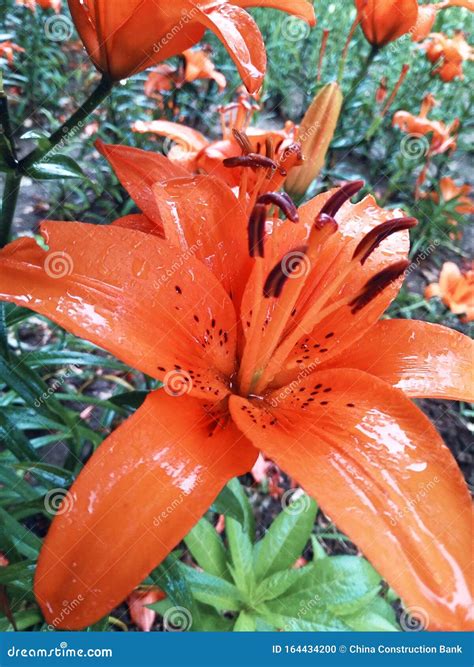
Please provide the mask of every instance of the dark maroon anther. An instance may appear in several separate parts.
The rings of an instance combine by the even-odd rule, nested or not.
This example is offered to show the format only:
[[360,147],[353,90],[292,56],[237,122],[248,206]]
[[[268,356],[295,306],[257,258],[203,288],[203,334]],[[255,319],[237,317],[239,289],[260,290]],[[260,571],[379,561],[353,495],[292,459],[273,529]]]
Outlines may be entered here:
[[360,292],[349,304],[352,314],[355,314],[361,310],[375,298],[387,287],[402,276],[410,265],[410,261],[402,260],[387,267],[368,280]]
[[403,217],[390,220],[383,223],[374,228],[364,236],[357,246],[353,255],[353,259],[358,259],[362,266],[383,240],[395,233],[413,228],[418,224],[416,219],[412,217]]
[[261,168],[266,168],[275,171],[279,168],[278,164],[269,158],[255,153],[250,153],[247,155],[228,158],[224,159],[223,165],[228,168],[245,167],[254,169]]
[[354,196],[365,184],[363,180],[358,180],[346,184],[333,194],[320,211],[320,214],[324,213],[334,217],[344,203]]
[[[274,297],[279,299],[286,281],[297,272],[299,273],[299,268],[306,258],[307,246],[302,246],[293,249],[282,257],[282,258],[274,267],[268,275],[263,288],[263,296],[266,298]],[[307,271],[305,269],[301,275],[306,275]]]
[[265,193],[258,198],[257,203],[265,205],[273,205],[278,207],[288,219],[295,223],[299,221],[299,216],[297,207],[288,195],[277,193]]
[[262,204],[257,203],[251,213],[248,224],[248,241],[249,253],[251,257],[264,257],[264,248],[266,217],[266,207]]
[[239,145],[241,149],[244,156],[252,153],[252,147],[249,140],[247,135],[239,130],[233,127],[232,132],[234,137],[236,141]]
[[317,229],[321,230],[326,227],[331,226],[333,232],[337,231],[338,225],[335,219],[331,216],[326,213],[320,213],[315,220],[314,225]]

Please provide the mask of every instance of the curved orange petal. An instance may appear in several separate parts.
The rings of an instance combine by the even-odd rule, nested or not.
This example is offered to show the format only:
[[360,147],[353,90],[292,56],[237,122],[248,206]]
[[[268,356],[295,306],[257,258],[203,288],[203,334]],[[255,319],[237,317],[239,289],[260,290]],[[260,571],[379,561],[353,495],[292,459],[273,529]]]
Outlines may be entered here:
[[233,419],[250,440],[317,499],[325,513],[354,541],[379,572],[398,593],[407,607],[422,608],[430,630],[466,630],[474,627],[471,586],[473,581],[471,552],[472,538],[472,505],[466,485],[452,456],[427,418],[402,393],[379,379],[356,370],[339,369],[319,373],[267,396],[267,400],[251,402],[236,396],[230,397],[230,408]]
[[142,214],[129,214],[113,221],[110,225],[131,229],[145,233],[152,234],[164,238],[164,231],[162,225],[154,222],[149,218]]
[[[204,411],[202,402],[188,397],[174,398],[161,390],[151,394],[137,412],[112,433],[93,455],[71,488],[49,530],[39,560],[35,578],[35,594],[47,621],[56,628],[79,629],[98,620],[120,603],[167,555],[201,517],[230,478],[248,471],[254,463],[257,453],[242,434],[230,422],[224,429],[217,426]],[[78,605],[64,613],[64,600],[78,600]]]
[[182,124],[168,121],[155,120],[150,122],[140,121],[136,121],[132,126],[133,132],[144,133],[151,132],[160,136],[167,137],[178,144],[182,152],[188,152],[199,151],[209,145],[209,142],[203,134],[194,129]]
[[361,338],[340,355],[335,357],[327,364],[322,364],[320,368],[353,368],[375,375],[412,397],[425,397],[469,401],[474,401],[474,342],[466,336],[446,327],[425,322],[409,320],[385,320],[377,323]]
[[312,26],[316,25],[316,20],[314,8],[311,3],[306,0],[232,0],[233,4],[237,5],[243,8],[254,7],[266,7],[280,10],[304,20]]
[[156,378],[180,384],[189,392],[202,398],[222,398],[228,391],[228,377],[234,371],[236,340],[234,308],[224,289],[208,269],[191,254],[185,254],[157,236],[115,226],[99,226],[80,223],[46,222],[40,228],[50,250],[45,251],[31,238],[21,238],[0,251],[0,298],[40,313],[74,334],[101,346],[128,364]]
[[197,176],[177,179],[164,180],[153,188],[165,232],[166,238],[184,252],[189,252],[209,267],[236,303],[240,303],[241,293],[251,268],[246,239],[247,233],[247,217],[241,204],[227,185],[220,180],[210,176]]
[[121,183],[144,214],[157,224],[161,224],[159,213],[152,190],[152,185],[163,179],[188,175],[187,171],[167,159],[161,154],[122,145],[106,144],[98,139],[95,144],[98,151],[108,160]]
[[371,44],[379,47],[397,39],[408,32],[414,27],[418,16],[418,4],[417,0],[355,0],[356,7],[361,19],[361,25],[367,39]]
[[267,61],[264,42],[258,27],[252,17],[244,10],[237,6],[227,3],[211,3],[208,8],[199,9],[199,15],[197,19],[204,26],[214,32],[224,45],[236,65],[242,80],[249,92],[254,93],[261,87],[266,69]]

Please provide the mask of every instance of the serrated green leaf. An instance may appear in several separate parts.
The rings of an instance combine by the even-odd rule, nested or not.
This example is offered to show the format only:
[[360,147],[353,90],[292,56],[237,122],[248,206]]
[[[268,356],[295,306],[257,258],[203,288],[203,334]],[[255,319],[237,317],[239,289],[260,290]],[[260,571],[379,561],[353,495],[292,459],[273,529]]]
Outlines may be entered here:
[[213,526],[203,517],[183,540],[199,566],[208,573],[226,579],[230,578],[227,566],[227,554],[222,540]]
[[239,611],[242,607],[243,601],[238,589],[234,585],[223,579],[200,571],[180,563],[180,570],[187,582],[195,598],[199,601],[222,611]]
[[237,619],[233,628],[233,632],[256,632],[256,621],[255,617],[246,611],[241,611]]
[[298,499],[298,507],[301,511],[292,511],[292,505],[280,513],[271,525],[260,544],[255,561],[255,572],[257,580],[261,580],[279,571],[289,568],[301,554],[310,536],[314,523],[317,511],[317,504],[306,495]]

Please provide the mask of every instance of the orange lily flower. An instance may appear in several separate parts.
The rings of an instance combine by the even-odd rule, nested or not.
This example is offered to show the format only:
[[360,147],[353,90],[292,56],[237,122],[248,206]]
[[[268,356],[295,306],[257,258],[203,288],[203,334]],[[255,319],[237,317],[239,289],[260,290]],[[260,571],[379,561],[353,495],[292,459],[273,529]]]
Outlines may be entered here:
[[25,6],[34,12],[37,5],[43,9],[53,9],[58,14],[61,10],[62,4],[61,0],[16,0],[17,5]]
[[[474,214],[474,202],[469,195],[472,189],[469,184],[457,185],[453,179],[449,177],[444,177],[440,179],[439,183],[442,200],[448,202],[457,199],[457,204],[455,208],[455,211],[461,214],[469,215]],[[436,202],[439,202],[439,195],[435,192],[431,192],[428,196]]]
[[[401,276],[407,267],[408,231],[416,222],[399,211],[384,211],[370,195],[355,205],[348,200],[363,186],[359,181],[322,194],[297,209],[287,195],[261,191],[278,166],[271,158],[248,153],[230,164],[235,168],[247,168],[261,174],[256,185],[237,196],[225,183],[209,175],[192,176],[161,155],[108,146],[108,155],[143,213],[127,217],[108,227],[68,222],[44,222],[40,228],[48,250],[31,238],[21,238],[0,251],[0,299],[32,309],[78,336],[82,336],[164,384],[96,450],[71,488],[69,501],[51,524],[36,570],[35,593],[46,619],[55,618],[65,599],[84,599],[63,621],[62,627],[81,628],[98,619],[126,597],[189,531],[229,479],[252,469],[260,449],[317,500],[323,509],[360,548],[408,606],[423,607],[431,629],[460,630],[472,627],[471,505],[468,490],[453,457],[425,415],[409,399],[415,396],[465,400],[472,395],[472,341],[454,330],[423,322],[379,319],[399,290]],[[416,502],[421,489],[429,495],[428,502]]]
[[167,596],[157,587],[145,589],[137,589],[130,594],[127,601],[132,622],[142,631],[149,632],[153,626],[156,618],[156,612],[152,609],[148,608],[147,605],[154,604]]
[[226,86],[226,80],[224,75],[216,69],[209,56],[209,51],[206,47],[201,49],[189,49],[182,54],[184,61],[184,72],[179,68],[174,68],[166,64],[161,64],[154,70],[150,72],[145,83],[145,95],[152,97],[157,93],[168,91],[180,87],[186,82],[192,82],[201,79],[210,79],[215,80],[221,92]]
[[439,297],[452,313],[461,316],[462,321],[467,322],[474,320],[474,262],[471,263],[471,268],[463,273],[456,264],[452,262],[445,262],[441,270],[438,282],[428,285],[425,291],[425,298],[430,299],[434,297]]
[[375,47],[382,47],[407,33],[415,26],[418,15],[418,0],[355,0],[356,7],[360,23],[367,41]]
[[437,17],[439,11],[454,6],[463,7],[469,9],[470,11],[474,11],[474,0],[446,0],[443,2],[418,6],[418,17],[414,28],[410,31],[412,36],[412,40],[416,42],[426,39],[431,32]]
[[89,54],[96,67],[112,80],[121,80],[180,53],[201,41],[206,29],[212,30],[223,43],[236,65],[246,87],[253,92],[260,88],[266,68],[265,47],[258,26],[244,8],[256,6],[276,8],[304,19],[311,25],[315,24],[314,8],[307,0],[243,0],[204,2],[197,0],[177,0],[171,3],[167,0],[123,0],[113,3],[108,0],[68,0],[73,20]]
[[418,117],[406,111],[398,111],[394,114],[392,123],[394,127],[398,127],[404,132],[414,135],[426,135],[432,133],[428,154],[433,155],[456,150],[457,144],[457,132],[459,125],[459,120],[455,119],[451,124],[447,125],[440,121],[431,120],[427,116],[431,109],[437,104],[435,99],[432,94],[427,94],[423,99]]
[[[162,120],[148,121],[136,121],[132,126],[133,131],[140,133],[151,133],[166,137],[175,143],[166,155],[172,162],[181,166],[193,174],[206,173],[219,177],[232,187],[238,186],[243,176],[248,177],[248,169],[229,169],[224,166],[223,159],[241,156],[243,148],[241,136],[244,132],[249,143],[246,147],[249,152],[258,153],[265,152],[271,143],[274,158],[280,165],[284,163],[289,168],[288,162],[298,162],[299,151],[292,152],[292,148],[295,144],[297,133],[297,126],[289,120],[283,129],[269,131],[249,127],[254,113],[259,108],[245,90],[240,90],[236,101],[219,109],[221,116],[222,138],[216,141],[209,140],[203,134],[192,128],[182,124]],[[283,183],[284,178],[281,178],[278,184],[273,186],[274,190]],[[255,182],[256,174],[249,175],[250,181]]]
[[378,87],[376,91],[375,98],[377,104],[382,104],[384,101],[388,93],[387,81],[387,77],[383,76],[380,81]]
[[429,35],[430,39],[425,46],[427,57],[431,63],[441,62],[439,67],[432,72],[437,75],[445,82],[449,82],[458,77],[463,78],[463,61],[473,59],[473,50],[466,41],[462,32],[458,31],[452,39],[441,33],[432,33]]
[[0,58],[5,58],[10,66],[14,61],[14,53],[24,53],[25,49],[11,41],[7,40],[0,43]]

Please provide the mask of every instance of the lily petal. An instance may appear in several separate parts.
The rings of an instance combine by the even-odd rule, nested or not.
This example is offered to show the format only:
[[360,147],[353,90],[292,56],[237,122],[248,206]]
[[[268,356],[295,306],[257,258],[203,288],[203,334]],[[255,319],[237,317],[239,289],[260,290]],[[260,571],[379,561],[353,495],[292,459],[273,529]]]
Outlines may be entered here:
[[143,232],[155,235],[161,238],[164,238],[164,233],[162,225],[152,221],[150,218],[142,214],[130,214],[111,222],[112,226],[116,226]]
[[343,367],[358,369],[376,376],[405,392],[408,396],[469,401],[474,401],[474,379],[473,375],[474,343],[470,338],[450,328],[425,322],[409,320],[385,320],[377,323],[361,338],[352,346],[326,364],[321,364],[320,369]]
[[108,160],[121,183],[144,214],[157,224],[161,224],[160,216],[152,190],[153,184],[163,179],[188,175],[187,171],[169,161],[161,154],[121,145],[106,144],[98,139],[95,144],[98,151]]
[[247,251],[246,238],[247,218],[242,206],[229,187],[217,178],[209,176],[189,177],[165,180],[153,187],[164,229],[166,238],[184,252],[190,252],[208,266],[231,296],[239,303],[242,290],[251,268],[251,261]]
[[[257,453],[242,434],[231,424],[221,430],[205,413],[202,402],[189,397],[173,398],[161,390],[151,394],[139,410],[108,437],[91,458],[68,493],[49,531],[40,556],[35,579],[35,593],[47,621],[56,628],[79,629],[98,620],[123,600],[166,556],[201,517],[230,478],[248,471],[254,463]],[[68,614],[64,613],[64,599],[80,601]]]
[[210,143],[203,134],[192,128],[182,124],[161,120],[155,120],[150,122],[140,121],[135,122],[132,127],[133,131],[140,133],[145,133],[149,132],[166,137],[177,143],[183,152],[199,151]]
[[312,26],[316,25],[316,20],[314,8],[311,3],[306,0],[233,0],[233,4],[243,8],[256,7],[263,7],[272,8],[283,11],[287,13],[295,16],[305,21]]
[[182,385],[181,390],[205,398],[221,399],[228,391],[228,376],[233,373],[236,341],[234,308],[224,289],[208,269],[192,255],[183,255],[178,248],[155,236],[115,226],[101,226],[78,223],[46,222],[40,229],[50,250],[45,251],[31,238],[21,238],[0,251],[0,298],[28,308],[49,318],[75,335],[85,338],[107,350],[126,363],[156,378]]
[[203,10],[196,5],[200,15],[196,18],[204,27],[213,31],[222,42],[236,65],[242,80],[249,92],[254,93],[260,89],[266,69],[267,61],[264,42],[258,27],[253,18],[243,9],[232,4],[226,3],[218,4],[212,2],[210,7]]
[[406,606],[424,610],[429,630],[466,630],[474,627],[471,586],[473,580],[471,553],[472,535],[472,506],[467,488],[454,459],[427,418],[404,394],[379,379],[357,370],[338,369],[318,373],[270,394],[265,401],[251,401],[235,396],[230,397],[230,411],[235,422],[248,437],[319,502],[322,508],[359,547],[378,571],[400,595]]

